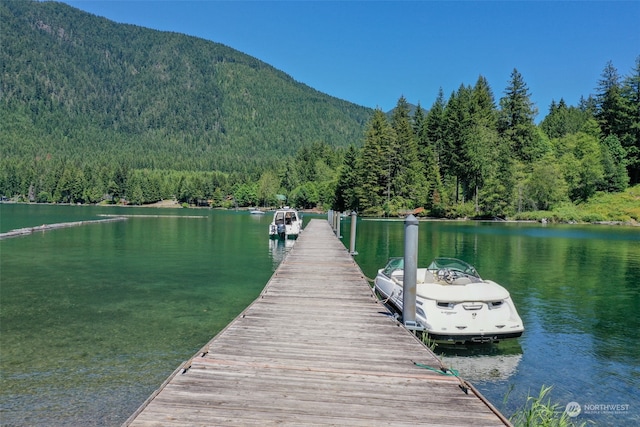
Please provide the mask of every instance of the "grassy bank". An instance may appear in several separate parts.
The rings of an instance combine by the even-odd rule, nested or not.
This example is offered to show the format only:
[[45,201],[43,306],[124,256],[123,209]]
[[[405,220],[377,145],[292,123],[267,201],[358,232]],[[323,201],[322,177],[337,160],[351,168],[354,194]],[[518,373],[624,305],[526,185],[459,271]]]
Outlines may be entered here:
[[[569,416],[564,407],[557,403],[552,403],[551,399],[549,395],[552,387],[543,385],[538,396],[529,396],[523,406],[510,417],[510,421],[513,423],[514,427],[531,427],[535,426],[556,427],[583,427],[588,423],[584,422],[577,422]],[[506,395],[505,400],[509,397]]]
[[577,222],[600,223],[616,223],[628,225],[640,225],[640,185],[636,185],[621,193],[604,193],[598,194],[592,198],[587,202],[575,205],[570,203],[563,204],[550,211],[536,211],[517,214],[513,219],[520,220],[531,220],[542,221],[545,219],[551,222]]

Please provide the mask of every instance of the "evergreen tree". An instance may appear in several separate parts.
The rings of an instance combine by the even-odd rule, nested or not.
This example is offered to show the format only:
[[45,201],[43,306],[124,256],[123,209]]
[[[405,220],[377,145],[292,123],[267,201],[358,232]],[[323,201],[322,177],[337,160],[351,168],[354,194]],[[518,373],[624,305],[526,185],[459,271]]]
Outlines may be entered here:
[[553,99],[549,109],[549,113],[543,120],[540,125],[540,126],[549,138],[556,138],[564,136],[568,133],[567,126],[567,107],[563,98],[557,105]]
[[395,132],[394,142],[391,146],[391,157],[395,161],[391,168],[391,189],[392,197],[396,197],[404,209],[424,206],[426,199],[426,191],[427,187],[424,175],[424,167],[419,158],[417,142],[409,113],[411,109],[403,95],[398,101],[392,115],[392,127]]
[[117,166],[113,174],[112,181],[111,180],[112,185],[109,190],[115,200],[125,196],[128,186],[128,181],[130,174],[130,170],[128,164],[123,162]]
[[297,172],[298,177],[301,182],[314,181],[316,180],[316,161],[318,157],[319,153],[315,152],[311,147],[302,147],[297,153],[295,159],[295,163],[298,173]]
[[367,127],[364,144],[357,162],[357,175],[360,183],[357,189],[358,204],[363,213],[371,213],[376,212],[391,198],[390,179],[391,161],[389,150],[395,139],[395,135],[385,115],[380,109],[376,109]]
[[635,65],[628,77],[624,79],[622,90],[622,94],[627,103],[628,108],[627,115],[627,132],[622,141],[622,145],[626,152],[627,164],[630,178],[632,184],[640,183],[640,56],[636,57]]
[[608,135],[602,142],[602,164],[604,172],[603,182],[599,189],[609,192],[619,192],[623,191],[627,188],[629,180],[626,165],[627,164],[626,153],[621,144],[617,136],[613,135]]
[[591,95],[585,99],[582,95],[578,104],[578,109],[583,112],[589,117],[595,116],[597,108],[597,103],[595,98]]
[[419,144],[425,145],[425,139],[433,148],[435,158],[438,168],[442,168],[442,162],[443,152],[445,149],[445,116],[445,105],[446,105],[442,88],[440,87],[436,100],[427,114],[425,120],[425,136],[419,139]]
[[602,73],[601,78],[598,83],[598,91],[596,96],[597,106],[596,116],[604,137],[611,135],[615,135],[623,141],[628,129],[628,108],[626,100],[622,95],[621,80],[617,70],[610,60],[606,65]]
[[[444,172],[445,185],[454,186],[455,202],[464,201],[467,168],[464,150],[465,138],[469,134],[471,93],[472,89],[461,84],[458,90],[450,96],[444,111],[444,130],[443,137],[445,149],[442,154],[442,163]],[[463,190],[461,199],[460,190],[461,185]]]
[[478,198],[480,189],[487,178],[494,170],[498,142],[499,138],[496,129],[496,113],[495,104],[492,92],[486,79],[480,76],[472,92],[471,97],[469,116],[469,125],[466,129],[463,149],[466,168],[465,179],[467,183],[465,187],[469,188],[470,192],[469,196],[473,196],[475,200],[476,212],[479,212]]
[[568,106],[561,97],[559,104],[552,101],[548,114],[541,123],[540,127],[549,138],[559,138],[569,134],[578,132],[593,113],[587,102],[582,98],[581,103],[582,107]]
[[[430,138],[429,120],[428,119],[433,109],[425,116],[422,109],[418,103],[418,108],[414,114],[413,121],[418,147],[418,155],[424,169],[424,174],[427,186],[425,207],[430,210],[440,212],[442,211],[442,199],[444,195],[444,190],[441,179],[437,160],[435,152],[435,144]],[[444,105],[440,104],[440,117],[443,112]],[[435,125],[435,112],[430,122]]]
[[418,135],[424,127],[425,116],[425,112],[421,105],[419,101],[415,109],[413,116],[411,119],[412,127],[413,127],[414,135]]
[[534,119],[537,113],[534,104],[531,102],[528,88],[521,74],[515,68],[511,75],[511,79],[508,86],[505,91],[505,96],[500,99],[500,112],[499,129],[500,133],[506,140],[510,142],[512,152],[518,160],[529,162],[539,158],[545,153],[544,148],[540,146],[540,142],[535,131]]
[[295,188],[300,184],[300,180],[295,163],[291,160],[286,162],[285,168],[280,179],[281,184],[283,188],[288,192],[292,191]]
[[127,201],[131,204],[137,205],[141,205],[145,202],[144,198],[142,177],[140,173],[133,173],[128,181],[128,186],[125,194]]
[[354,146],[350,146],[345,155],[343,164],[340,170],[338,181],[335,194],[333,209],[341,212],[347,210],[358,210],[357,188],[358,184],[357,167],[357,152]]
[[518,178],[518,173],[517,162],[514,160],[511,149],[511,142],[503,138],[499,138],[497,142],[495,163],[495,171],[487,177],[483,186],[479,193],[479,200],[480,210],[486,214],[497,217],[504,217],[514,212],[514,206],[517,201],[516,189]]

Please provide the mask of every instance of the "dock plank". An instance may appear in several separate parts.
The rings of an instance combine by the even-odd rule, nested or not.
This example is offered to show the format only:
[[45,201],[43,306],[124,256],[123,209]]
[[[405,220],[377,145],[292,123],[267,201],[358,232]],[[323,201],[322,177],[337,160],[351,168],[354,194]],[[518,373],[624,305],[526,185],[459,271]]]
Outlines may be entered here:
[[[185,426],[239,425],[322,426],[426,425],[439,426],[465,425],[484,426],[508,425],[508,421],[468,383],[460,379],[417,367],[414,362],[440,368],[441,361],[411,333],[398,323],[375,297],[364,275],[325,221],[312,219],[259,297],[240,315],[170,377],[123,425],[130,426]],[[461,385],[468,388],[468,393],[463,392]]]

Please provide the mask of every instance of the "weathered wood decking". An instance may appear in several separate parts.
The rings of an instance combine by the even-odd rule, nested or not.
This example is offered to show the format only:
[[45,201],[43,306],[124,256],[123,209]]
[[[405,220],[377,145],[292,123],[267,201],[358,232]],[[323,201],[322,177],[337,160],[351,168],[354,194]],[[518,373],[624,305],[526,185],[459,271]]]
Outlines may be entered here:
[[509,424],[472,387],[466,395],[460,387],[462,380],[417,367],[414,362],[439,367],[439,360],[412,334],[394,320],[373,295],[364,275],[324,220],[312,220],[299,238],[291,252],[278,268],[257,300],[166,381],[124,425],[143,426],[285,425],[290,426],[461,425],[492,426]]

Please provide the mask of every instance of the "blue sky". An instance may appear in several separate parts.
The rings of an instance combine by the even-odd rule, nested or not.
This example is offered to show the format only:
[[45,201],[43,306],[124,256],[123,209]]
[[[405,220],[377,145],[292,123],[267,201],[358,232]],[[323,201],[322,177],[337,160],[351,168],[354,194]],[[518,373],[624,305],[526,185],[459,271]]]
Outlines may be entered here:
[[117,22],[134,24],[153,29],[183,33],[221,43],[257,58],[287,73],[296,80],[327,94],[367,107],[390,111],[403,94],[410,103],[429,108],[442,87],[446,98],[461,85],[474,85],[480,75],[487,78],[497,101],[504,93],[514,68],[521,72],[539,112],[537,121],[546,116],[550,102],[562,98],[570,105],[577,105],[580,97],[594,94],[603,69],[611,60],[621,76],[630,74],[640,53],[640,1],[372,1],[312,1],[128,0],[63,0],[67,4]]

